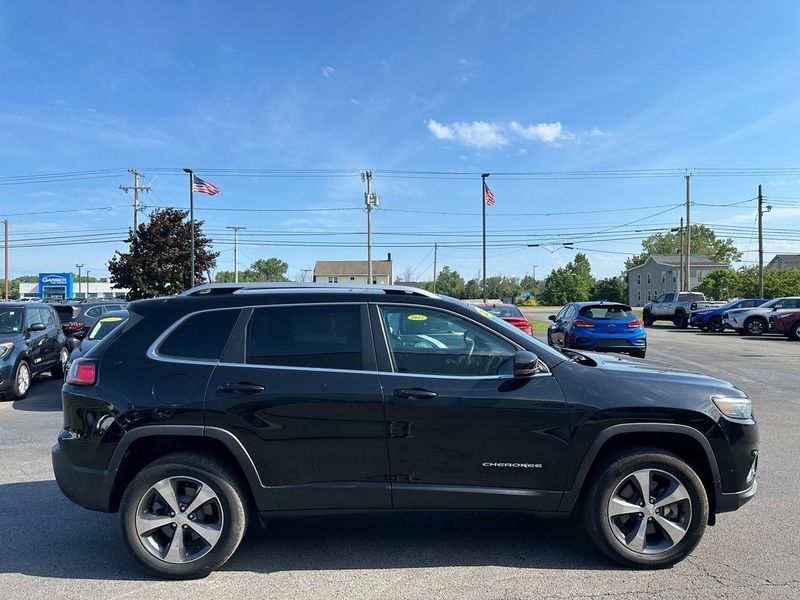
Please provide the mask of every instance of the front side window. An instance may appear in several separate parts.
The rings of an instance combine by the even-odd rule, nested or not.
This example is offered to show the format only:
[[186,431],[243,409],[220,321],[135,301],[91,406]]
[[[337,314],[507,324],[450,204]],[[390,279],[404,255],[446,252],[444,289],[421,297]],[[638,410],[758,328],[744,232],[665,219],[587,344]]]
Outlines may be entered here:
[[39,318],[39,322],[47,326],[50,326],[54,324],[52,320],[51,313],[49,308],[38,308]]
[[37,323],[41,323],[41,319],[38,310],[34,308],[29,308],[25,310],[24,327],[27,329],[33,325]]
[[86,316],[93,318],[97,318],[98,317],[102,314],[103,310],[102,306],[97,306],[90,308],[85,312]]
[[359,305],[321,305],[313,306],[265,307],[255,310],[248,324],[246,338],[246,360],[247,364],[260,365],[352,370],[362,370],[361,318]]
[[403,306],[386,306],[380,308],[385,333],[394,372],[454,376],[495,376],[512,374],[516,346],[471,321],[451,313],[423,307]]
[[796,308],[800,307],[800,299],[790,298],[779,300],[772,305],[775,308],[785,309],[786,308]]
[[239,315],[240,310],[215,310],[197,313],[189,317],[174,329],[161,344],[157,351],[160,356],[189,359],[194,360],[217,361],[221,356],[234,325]]

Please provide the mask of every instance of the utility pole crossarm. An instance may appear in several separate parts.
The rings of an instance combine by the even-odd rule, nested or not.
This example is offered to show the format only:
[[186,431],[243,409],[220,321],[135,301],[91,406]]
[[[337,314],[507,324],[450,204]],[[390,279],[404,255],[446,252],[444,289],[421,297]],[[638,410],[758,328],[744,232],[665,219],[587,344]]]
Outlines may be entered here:
[[133,201],[133,234],[135,237],[138,229],[139,200],[138,195],[139,191],[146,192],[150,192],[153,190],[148,186],[139,186],[139,178],[143,176],[143,174],[135,169],[128,169],[128,172],[132,174],[134,178],[134,186],[119,186],[120,189],[127,193],[132,190],[134,198]]

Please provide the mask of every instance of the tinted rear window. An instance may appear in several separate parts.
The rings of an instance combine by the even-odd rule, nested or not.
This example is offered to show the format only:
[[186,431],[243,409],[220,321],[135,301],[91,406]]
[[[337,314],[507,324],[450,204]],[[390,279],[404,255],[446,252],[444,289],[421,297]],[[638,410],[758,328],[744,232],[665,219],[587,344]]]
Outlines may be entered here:
[[255,309],[248,325],[246,343],[246,360],[247,364],[357,370],[362,369],[360,309],[357,305],[324,305],[319,306],[278,307]]
[[158,355],[179,358],[210,360],[219,360],[235,323],[239,315],[240,310],[216,310],[198,313],[185,320],[162,342],[157,351]]
[[579,315],[580,316],[597,320],[618,320],[635,319],[637,318],[629,306],[605,306],[599,305],[597,306],[590,306],[584,307],[580,310]]
[[493,315],[501,318],[506,317],[523,317],[522,313],[516,306],[510,305],[499,306],[483,305],[478,306]]

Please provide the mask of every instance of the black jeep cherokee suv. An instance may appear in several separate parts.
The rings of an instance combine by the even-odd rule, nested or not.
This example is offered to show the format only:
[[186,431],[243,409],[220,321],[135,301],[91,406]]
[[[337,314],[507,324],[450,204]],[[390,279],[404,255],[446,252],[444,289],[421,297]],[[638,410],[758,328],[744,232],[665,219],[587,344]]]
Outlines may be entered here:
[[225,284],[195,288],[181,296],[130,303],[130,319],[73,364],[63,389],[64,427],[51,454],[58,484],[69,498],[94,511],[119,511],[123,539],[134,556],[159,575],[175,578],[201,577],[225,563],[241,542],[250,516],[390,509],[469,509],[522,510],[555,515],[580,511],[592,540],[612,559],[635,568],[672,566],[691,552],[717,513],[735,510],[755,495],[758,436],[749,398],[729,383],[640,360],[550,348],[490,314],[460,302],[411,288]]

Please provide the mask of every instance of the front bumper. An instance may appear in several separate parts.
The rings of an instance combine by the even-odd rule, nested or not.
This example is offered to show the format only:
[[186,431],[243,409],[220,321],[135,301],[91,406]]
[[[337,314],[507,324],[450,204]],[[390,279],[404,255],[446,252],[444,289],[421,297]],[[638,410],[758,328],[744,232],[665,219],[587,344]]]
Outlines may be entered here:
[[752,499],[756,493],[758,485],[755,479],[751,486],[745,490],[733,493],[726,493],[722,492],[721,487],[717,486],[716,495],[716,502],[715,513],[731,512],[737,510]]

